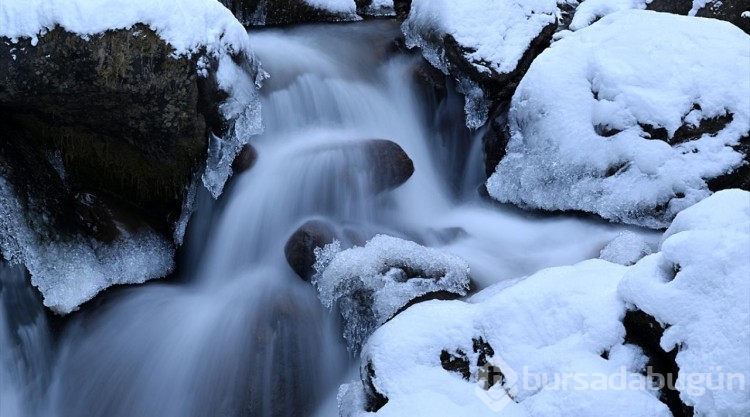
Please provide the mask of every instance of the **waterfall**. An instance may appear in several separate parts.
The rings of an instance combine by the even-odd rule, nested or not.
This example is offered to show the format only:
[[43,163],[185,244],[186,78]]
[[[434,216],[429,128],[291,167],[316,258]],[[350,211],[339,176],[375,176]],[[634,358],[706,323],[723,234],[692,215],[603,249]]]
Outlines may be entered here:
[[[313,25],[284,29],[266,29],[250,33],[256,53],[271,76],[262,90],[264,133],[249,140],[259,156],[253,168],[234,177],[218,204],[202,195],[186,237],[178,277],[171,281],[114,290],[68,318],[55,338],[20,269],[0,271],[0,413],[1,417],[148,416],[312,416],[324,402],[329,405],[356,362],[344,351],[338,319],[320,305],[312,286],[295,275],[284,258],[284,245],[291,234],[307,220],[321,218],[353,231],[362,241],[384,232],[452,252],[467,259],[478,287],[526,275],[545,267],[572,263],[592,257],[624,227],[564,215],[540,216],[485,202],[476,191],[482,180],[481,141],[462,126],[463,102],[449,87],[439,101],[420,86],[415,75],[421,58],[394,47],[399,31],[397,22],[376,21],[342,25]],[[386,139],[397,143],[414,162],[414,175],[403,185],[392,191],[374,190],[371,180],[382,174],[369,169],[362,145],[373,139]],[[22,317],[15,306],[22,301],[29,311]]]

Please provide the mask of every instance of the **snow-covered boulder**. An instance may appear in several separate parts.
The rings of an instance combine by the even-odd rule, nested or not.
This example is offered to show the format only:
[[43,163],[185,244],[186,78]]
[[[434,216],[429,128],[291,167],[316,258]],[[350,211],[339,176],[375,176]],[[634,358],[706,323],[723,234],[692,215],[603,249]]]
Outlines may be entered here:
[[570,25],[570,30],[577,30],[587,26],[604,16],[621,10],[638,9],[643,9],[692,16],[712,18],[728,21],[750,34],[750,17],[743,15],[750,10],[750,3],[746,0],[735,0],[731,1],[721,0],[584,0],[576,8],[575,14]]
[[344,336],[350,351],[357,353],[369,334],[416,299],[423,300],[429,298],[453,298],[466,295],[470,284],[468,264],[460,258],[436,249],[424,247],[412,242],[385,235],[377,235],[361,247],[356,247],[341,251],[338,241],[316,250],[315,275],[312,280],[318,291],[321,302],[328,308],[338,307],[344,321]]
[[678,212],[703,199],[719,188],[748,187],[748,149],[750,138],[750,43],[747,35],[727,22],[630,9],[609,15],[593,25],[565,36],[535,60],[513,97],[509,116],[510,140],[504,157],[487,183],[489,194],[498,201],[547,210],[577,210],[596,213],[607,219],[655,228],[665,228]]
[[425,57],[432,65],[459,80],[459,89],[467,98],[466,106],[467,126],[477,128],[485,123],[492,100],[510,99],[519,80],[536,55],[547,46],[555,29],[557,6],[555,0],[475,0],[467,1],[433,0],[413,0],[409,15],[403,26],[408,48],[419,47]]
[[357,13],[357,5],[354,0],[218,0],[225,6],[234,13],[237,18],[244,24],[249,26],[282,25],[312,22],[327,22],[356,21],[362,19]]
[[[180,243],[201,172],[214,195],[220,193],[236,153],[259,127],[259,107],[255,84],[264,74],[253,57],[247,32],[228,10],[215,0],[187,0],[178,2],[159,0],[54,1],[50,2],[8,0],[0,4],[0,130],[5,133],[0,140],[0,246],[9,261],[24,263],[32,274],[32,283],[42,291],[46,304],[58,313],[68,313],[103,289],[114,284],[141,282],[168,274],[172,270],[174,246]],[[226,137],[207,146],[210,132]]]
[[682,403],[694,408],[697,415],[728,416],[750,415],[750,398],[747,394],[747,384],[750,379],[750,285],[750,193],[738,190],[726,190],[718,193],[678,214],[662,240],[660,252],[645,258],[628,271],[619,286],[619,291],[626,302],[651,317],[665,329],[658,340],[647,341],[659,346],[663,352],[676,352],[675,362],[679,369],[676,381]]
[[[659,253],[645,257],[631,268],[596,259],[570,266],[551,268],[519,280],[495,284],[465,301],[430,301],[410,307],[374,332],[361,351],[361,380],[343,385],[338,393],[341,416],[391,416],[414,415],[447,416],[530,416],[553,415],[597,416],[689,416],[693,406],[697,415],[716,416],[749,415],[750,407],[746,384],[750,376],[750,329],[747,325],[750,315],[750,192],[729,189],[714,195],[679,214],[663,238]],[[664,352],[677,348],[676,361],[680,369],[654,366],[651,347],[639,342],[653,337]],[[634,307],[641,309],[644,332],[634,336],[632,324]],[[668,391],[679,394],[676,405],[664,394]]]
[[[339,398],[342,416],[365,416],[369,410],[380,416],[423,415],[438,416],[490,416],[501,415],[524,416],[550,415],[603,416],[669,416],[668,410],[647,388],[646,377],[639,374],[645,359],[637,348],[622,345],[625,330],[621,322],[626,307],[617,294],[617,285],[628,268],[599,260],[591,260],[572,266],[547,269],[512,285],[500,284],[480,292],[469,301],[432,301],[412,306],[376,331],[364,347],[361,358],[363,382],[353,382],[341,388]],[[623,377],[622,383],[643,389],[595,389],[602,375],[616,375]],[[569,375],[566,388],[562,387],[564,375]],[[487,383],[494,374],[496,385]]]

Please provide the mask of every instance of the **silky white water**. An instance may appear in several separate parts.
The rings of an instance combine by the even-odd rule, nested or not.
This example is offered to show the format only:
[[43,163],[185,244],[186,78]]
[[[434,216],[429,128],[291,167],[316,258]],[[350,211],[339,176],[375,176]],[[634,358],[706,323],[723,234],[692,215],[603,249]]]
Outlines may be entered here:
[[[449,87],[443,97],[426,91],[415,72],[421,59],[392,47],[399,30],[397,23],[381,21],[334,26],[319,25],[251,32],[257,55],[271,76],[262,89],[264,133],[249,140],[259,155],[254,167],[235,177],[217,204],[202,194],[183,249],[180,270],[174,282],[150,284],[113,292],[51,327],[21,270],[3,268],[0,272],[0,417],[50,416],[275,416],[333,415],[337,388],[355,363],[344,350],[337,316],[323,309],[312,287],[294,274],[284,258],[284,245],[292,232],[309,219],[323,219],[349,230],[362,242],[379,233],[391,234],[456,253],[470,263],[473,279],[480,288],[556,265],[569,264],[597,256],[600,249],[624,227],[563,215],[543,216],[485,202],[476,191],[482,180],[481,141],[462,127],[463,102]],[[391,191],[375,192],[370,181],[381,173],[366,169],[366,153],[360,145],[371,139],[387,139],[398,143],[414,162],[415,173],[403,186]]]

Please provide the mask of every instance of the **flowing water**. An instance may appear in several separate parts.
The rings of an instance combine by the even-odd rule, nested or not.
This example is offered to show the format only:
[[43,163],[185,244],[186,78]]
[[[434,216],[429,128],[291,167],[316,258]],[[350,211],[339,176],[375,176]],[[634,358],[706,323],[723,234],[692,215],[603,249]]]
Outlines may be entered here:
[[[183,251],[177,282],[149,284],[115,291],[52,327],[21,268],[0,268],[0,417],[50,416],[273,416],[335,415],[335,392],[357,366],[343,348],[339,321],[321,306],[312,287],[294,274],[284,258],[284,245],[294,230],[309,219],[325,219],[364,241],[378,233],[387,233],[451,251],[467,259],[478,287],[532,273],[544,267],[573,263],[592,257],[623,228],[570,216],[539,216],[484,202],[476,190],[483,180],[480,140],[462,126],[462,101],[449,86],[440,94],[432,93],[416,74],[421,59],[393,47],[400,28],[393,22],[381,21],[333,26],[319,25],[252,32],[256,52],[271,77],[262,90],[264,133],[250,140],[259,155],[253,168],[235,177],[219,204],[202,194]],[[402,187],[384,192],[372,189],[373,179],[382,174],[367,164],[367,140],[381,138],[397,142],[414,161],[415,173]]]

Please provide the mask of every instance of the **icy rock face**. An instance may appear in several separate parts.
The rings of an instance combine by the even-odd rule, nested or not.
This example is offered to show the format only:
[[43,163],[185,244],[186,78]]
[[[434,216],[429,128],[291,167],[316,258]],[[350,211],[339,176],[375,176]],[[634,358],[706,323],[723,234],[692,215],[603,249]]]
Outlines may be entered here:
[[[25,264],[49,307],[59,313],[68,313],[109,285],[141,282],[166,275],[173,267],[174,243],[180,245],[202,172],[207,187],[217,196],[231,172],[231,163],[249,136],[260,131],[260,113],[256,87],[265,76],[251,50],[246,30],[227,9],[214,0],[186,0],[179,2],[156,0],[30,3],[13,0],[0,2],[0,130],[4,132],[0,145],[0,178],[3,182],[0,210],[0,249],[11,262]],[[224,138],[206,150],[210,130]]]
[[750,50],[747,35],[726,22],[638,10],[628,10],[609,15],[593,25],[564,37],[536,59],[514,95],[509,115],[510,139],[505,156],[487,183],[489,194],[498,201],[547,210],[579,210],[598,214],[607,219],[654,228],[666,228],[676,213],[707,197],[714,189],[747,186],[748,142],[750,135]]
[[466,295],[470,282],[468,264],[460,258],[436,249],[424,247],[412,242],[385,235],[378,235],[362,246],[341,251],[338,241],[316,250],[315,274],[312,279],[318,291],[321,302],[328,308],[338,307],[344,320],[344,335],[350,351],[356,353],[369,335],[378,327],[390,319],[417,297],[438,293],[453,297]]
[[[362,19],[357,13],[357,5],[354,0],[219,0],[222,4],[232,11],[243,24],[251,26],[278,25],[284,25],[311,22],[327,22],[356,21]],[[377,4],[383,1],[376,1]]]
[[485,123],[492,100],[508,99],[513,93],[514,87],[535,56],[548,44],[555,29],[557,6],[555,0],[477,0],[457,2],[446,0],[416,0],[411,3],[409,15],[403,26],[408,48],[419,47],[427,60],[435,67],[459,80],[458,90],[466,96],[467,127],[478,128]]
[[[684,404],[693,407],[697,415],[748,415],[750,411],[750,399],[746,391],[739,388],[740,377],[746,385],[750,379],[750,361],[747,353],[750,346],[750,329],[747,324],[750,315],[750,192],[726,189],[679,213],[663,238],[660,252],[645,258],[629,270],[618,288],[626,302],[652,317],[666,328],[661,339],[653,341],[665,352],[677,350],[676,363],[679,368],[676,384],[684,384],[679,397]],[[734,388],[729,390],[729,376],[734,376]],[[696,375],[703,376],[703,382],[695,384]]]

